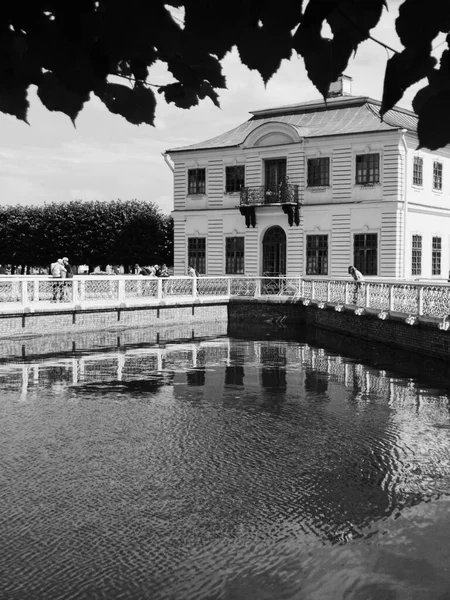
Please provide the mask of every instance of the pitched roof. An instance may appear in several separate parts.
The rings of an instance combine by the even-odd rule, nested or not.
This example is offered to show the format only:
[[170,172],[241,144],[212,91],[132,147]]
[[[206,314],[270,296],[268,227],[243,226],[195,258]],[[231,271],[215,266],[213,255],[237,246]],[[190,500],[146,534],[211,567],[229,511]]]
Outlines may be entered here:
[[252,112],[252,118],[235,128],[205,141],[182,147],[174,148],[167,152],[227,148],[239,146],[253,130],[265,123],[274,122],[280,122],[288,124],[296,128],[300,136],[308,138],[370,132],[378,132],[399,129],[406,129],[416,134],[417,126],[417,116],[411,111],[397,107],[387,112],[381,122],[380,115],[380,102],[367,97],[342,96],[328,99],[326,103],[322,101],[312,101],[299,104],[266,109]]

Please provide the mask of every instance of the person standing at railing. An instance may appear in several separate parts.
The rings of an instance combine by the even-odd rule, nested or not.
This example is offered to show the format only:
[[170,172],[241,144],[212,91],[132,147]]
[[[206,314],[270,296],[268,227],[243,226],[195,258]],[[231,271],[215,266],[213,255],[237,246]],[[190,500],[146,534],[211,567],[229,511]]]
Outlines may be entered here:
[[[56,262],[52,263],[50,269],[52,278],[57,279],[65,279],[67,271],[64,265],[63,259],[59,258]],[[62,300],[64,293],[64,285],[63,281],[53,282],[53,286],[52,302],[58,302]]]
[[354,292],[353,299],[353,304],[357,304],[359,292],[364,282],[364,277],[360,271],[352,265],[348,267],[348,273],[351,275],[355,282]]
[[[63,287],[63,300],[70,302],[72,299],[72,291],[73,281],[71,282],[64,282]],[[68,257],[63,257],[63,264],[66,271],[66,279],[73,279],[73,269],[69,262]]]

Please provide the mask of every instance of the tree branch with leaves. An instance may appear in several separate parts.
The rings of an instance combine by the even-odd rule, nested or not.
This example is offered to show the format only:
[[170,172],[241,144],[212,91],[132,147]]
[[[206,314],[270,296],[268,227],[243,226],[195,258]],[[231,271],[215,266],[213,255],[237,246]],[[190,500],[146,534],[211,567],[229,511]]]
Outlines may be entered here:
[[[27,95],[30,85],[35,85],[42,103],[51,111],[62,111],[74,121],[92,94],[99,98],[110,112],[121,115],[133,124],[154,124],[157,99],[153,87],[168,102],[187,110],[207,97],[219,107],[219,92],[227,86],[221,63],[228,52],[236,46],[242,64],[259,72],[265,83],[277,72],[283,59],[290,59],[294,51],[303,57],[308,76],[325,99],[330,85],[345,69],[360,44],[369,39],[387,5],[384,0],[280,0],[229,0],[222,2],[207,0],[64,0],[15,0],[0,7],[0,111],[26,121],[29,104]],[[436,149],[450,142],[450,120],[448,113],[450,94],[449,36],[439,62],[432,55],[432,41],[442,32],[450,32],[450,3],[439,0],[431,0],[425,4],[417,0],[404,0],[394,26],[404,49],[388,59],[383,89],[382,114],[390,110],[410,86],[423,79],[427,82],[414,98],[413,106],[419,117],[418,133],[420,146]],[[162,85],[153,85],[149,79],[150,70],[158,61],[165,64],[173,79]],[[328,24],[332,35],[328,38],[322,35],[323,24]],[[174,11],[184,16],[180,20]]]

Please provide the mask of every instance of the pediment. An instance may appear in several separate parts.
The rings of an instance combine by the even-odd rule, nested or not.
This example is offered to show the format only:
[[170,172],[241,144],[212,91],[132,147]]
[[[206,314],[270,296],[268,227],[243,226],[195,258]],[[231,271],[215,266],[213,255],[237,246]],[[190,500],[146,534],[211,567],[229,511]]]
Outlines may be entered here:
[[295,127],[283,122],[271,121],[271,122],[262,124],[256,128],[247,136],[242,145],[244,147],[264,147],[297,143],[302,139]]

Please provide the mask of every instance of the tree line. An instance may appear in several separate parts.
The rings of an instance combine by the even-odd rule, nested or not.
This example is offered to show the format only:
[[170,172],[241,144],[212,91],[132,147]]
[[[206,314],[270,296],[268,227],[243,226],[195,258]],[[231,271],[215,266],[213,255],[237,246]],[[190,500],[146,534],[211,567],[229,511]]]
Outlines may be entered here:
[[91,273],[96,266],[123,265],[125,272],[129,272],[134,264],[159,264],[164,262],[170,266],[173,262],[173,222],[171,217],[163,214],[155,203],[135,200],[127,201],[86,201],[76,200],[64,203],[50,203],[43,206],[12,206],[0,207],[0,264],[11,266],[11,273],[27,273],[33,267],[47,267],[58,258],[68,256],[72,265],[87,264]]

